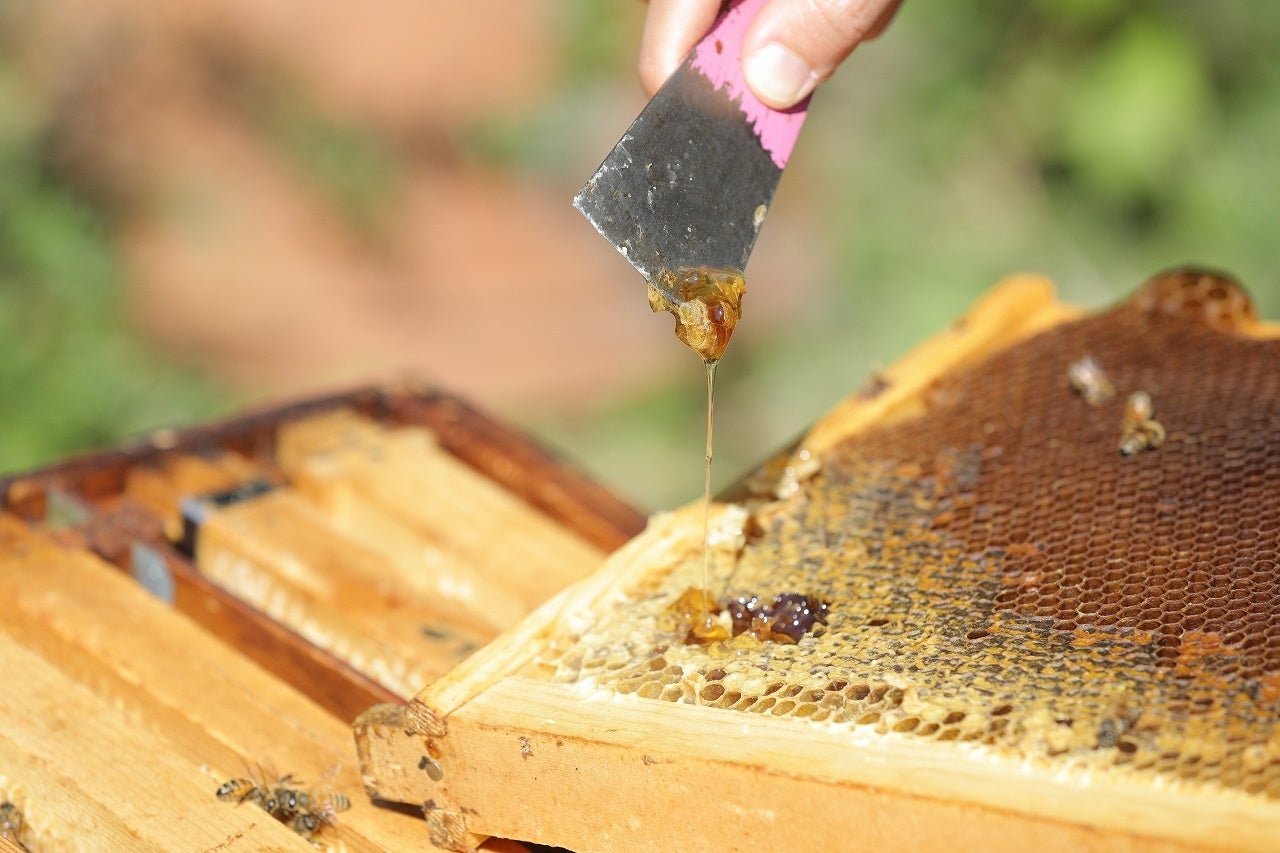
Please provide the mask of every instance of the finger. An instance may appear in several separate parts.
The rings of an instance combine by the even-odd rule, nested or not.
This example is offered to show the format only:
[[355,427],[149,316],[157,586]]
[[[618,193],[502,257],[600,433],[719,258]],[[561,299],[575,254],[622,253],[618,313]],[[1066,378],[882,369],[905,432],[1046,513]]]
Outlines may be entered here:
[[650,0],[642,35],[638,69],[642,84],[647,94],[653,95],[676,69],[688,53],[713,25],[721,5],[719,0]]
[[901,0],[892,0],[877,18],[864,39],[864,41],[874,39],[881,35],[894,18],[901,4]]
[[879,33],[890,22],[900,0],[772,0],[758,15],[747,32],[744,42],[744,77],[759,99],[773,108],[784,109],[794,105],[812,92],[815,87],[829,76],[857,45]]

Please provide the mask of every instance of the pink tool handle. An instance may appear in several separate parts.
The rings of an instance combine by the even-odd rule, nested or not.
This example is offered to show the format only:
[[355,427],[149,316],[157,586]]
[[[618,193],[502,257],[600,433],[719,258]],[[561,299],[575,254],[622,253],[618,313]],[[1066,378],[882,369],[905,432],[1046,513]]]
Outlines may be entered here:
[[724,13],[707,36],[694,48],[690,60],[693,68],[710,80],[715,90],[727,89],[728,96],[737,102],[761,143],[779,169],[785,168],[807,113],[808,98],[788,110],[776,110],[759,101],[746,84],[742,72],[742,46],[747,27],[768,0],[739,0]]

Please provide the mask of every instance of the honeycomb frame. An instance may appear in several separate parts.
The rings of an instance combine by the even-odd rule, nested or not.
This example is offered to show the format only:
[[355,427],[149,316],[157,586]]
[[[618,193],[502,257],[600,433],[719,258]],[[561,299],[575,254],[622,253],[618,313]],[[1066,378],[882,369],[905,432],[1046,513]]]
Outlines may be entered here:
[[[973,346],[894,398],[896,374],[879,380],[854,409],[894,400],[862,421],[839,409],[785,457],[762,469],[755,494],[716,510],[722,530],[710,587],[730,596],[798,592],[830,601],[828,621],[794,644],[761,641],[748,634],[707,645],[689,643],[671,602],[701,577],[699,512],[660,519],[592,579],[571,591],[447,683],[426,689],[409,708],[429,746],[461,761],[470,711],[490,726],[525,726],[531,754],[538,734],[568,731],[548,713],[541,724],[496,709],[496,698],[551,702],[603,743],[611,714],[652,718],[656,744],[683,725],[776,734],[810,759],[809,770],[769,750],[768,773],[806,773],[834,787],[846,782],[920,796],[1052,819],[1066,848],[1083,840],[1073,832],[1100,827],[1124,845],[1265,848],[1280,832],[1280,507],[1266,498],[1280,471],[1280,343],[1239,286],[1219,274],[1183,269],[1155,277],[1131,299],[1105,312],[1069,321],[1050,309],[1007,346]],[[1167,434],[1164,443],[1128,457],[1118,452],[1126,394],[1146,391]],[[1088,355],[1104,368],[1120,393],[1108,401],[1086,400],[1069,382],[1070,365]],[[597,837],[518,834],[581,849],[607,849]],[[462,779],[442,802],[475,808],[476,796]],[[902,761],[898,782],[867,767],[868,761]],[[707,760],[735,760],[711,744],[690,749]],[[949,768],[955,779],[928,779],[913,765]],[[749,749],[737,762],[760,770],[761,760]],[[473,751],[464,760],[481,765],[490,757]]]

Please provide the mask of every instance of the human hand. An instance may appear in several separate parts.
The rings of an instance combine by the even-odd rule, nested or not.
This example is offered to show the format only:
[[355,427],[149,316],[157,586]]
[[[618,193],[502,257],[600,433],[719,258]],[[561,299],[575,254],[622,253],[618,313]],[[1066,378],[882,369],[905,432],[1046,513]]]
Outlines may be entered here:
[[[790,108],[811,93],[818,84],[828,78],[857,45],[878,35],[891,20],[901,0],[770,0],[751,23],[743,42],[744,79],[760,101],[776,109]],[[639,70],[643,87],[651,95],[657,91],[688,53],[711,28],[721,8],[721,0],[650,0],[641,44]]]

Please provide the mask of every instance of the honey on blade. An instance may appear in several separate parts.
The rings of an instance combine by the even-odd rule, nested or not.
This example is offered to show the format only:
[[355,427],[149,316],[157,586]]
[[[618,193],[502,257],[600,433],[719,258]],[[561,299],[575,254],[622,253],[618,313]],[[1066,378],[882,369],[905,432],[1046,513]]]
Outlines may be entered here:
[[676,317],[675,335],[702,358],[706,373],[707,401],[707,425],[704,482],[704,528],[702,602],[701,617],[693,633],[708,636],[716,632],[708,590],[710,561],[709,514],[711,495],[711,469],[713,453],[714,397],[715,371],[741,315],[741,301],[746,288],[742,272],[729,268],[722,269],[697,267],[661,271],[657,277],[659,286],[649,285],[648,293],[650,306],[654,312],[668,311]]

